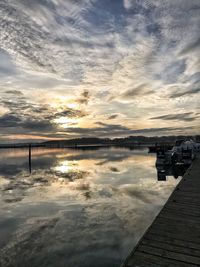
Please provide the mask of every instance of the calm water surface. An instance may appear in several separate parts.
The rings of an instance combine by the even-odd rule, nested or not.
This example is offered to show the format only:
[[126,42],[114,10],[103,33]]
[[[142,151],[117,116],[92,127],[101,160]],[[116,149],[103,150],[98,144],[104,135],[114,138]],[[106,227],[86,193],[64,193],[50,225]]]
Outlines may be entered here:
[[103,148],[98,150],[38,149],[32,149],[32,174],[29,173],[28,158],[28,153],[27,149],[0,150],[0,266],[33,267],[118,267],[129,253],[160,210],[178,181],[169,176],[166,182],[158,182],[156,177],[155,156],[150,154],[145,150],[132,150],[120,148]]

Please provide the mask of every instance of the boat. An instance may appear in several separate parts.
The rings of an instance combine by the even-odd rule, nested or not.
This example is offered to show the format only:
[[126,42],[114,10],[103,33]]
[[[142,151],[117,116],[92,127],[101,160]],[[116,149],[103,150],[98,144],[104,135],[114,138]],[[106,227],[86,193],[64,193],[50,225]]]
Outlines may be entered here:
[[172,150],[178,153],[181,153],[184,149],[184,151],[191,150],[193,154],[200,153],[200,143],[193,141],[195,140],[189,139],[191,140],[177,140],[174,147],[173,146]]
[[161,165],[176,165],[177,163],[181,164],[180,163],[187,165],[190,165],[196,156],[196,155],[200,153],[200,143],[196,142],[193,140],[185,140],[181,139],[176,141],[174,146],[170,149],[167,150],[163,149],[158,150],[157,153],[156,167]]

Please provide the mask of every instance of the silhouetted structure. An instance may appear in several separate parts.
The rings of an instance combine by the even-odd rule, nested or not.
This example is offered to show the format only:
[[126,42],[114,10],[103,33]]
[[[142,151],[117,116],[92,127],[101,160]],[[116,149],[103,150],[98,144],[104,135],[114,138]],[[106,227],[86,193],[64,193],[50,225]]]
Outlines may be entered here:
[[29,144],[29,172],[31,173],[32,168],[31,167],[31,144]]
[[157,170],[157,180],[160,181],[166,181],[168,175],[169,176],[173,176],[176,180],[179,176],[183,176],[188,168],[189,166],[185,164],[174,164],[170,166],[169,165],[165,165],[161,167],[160,166],[156,166]]

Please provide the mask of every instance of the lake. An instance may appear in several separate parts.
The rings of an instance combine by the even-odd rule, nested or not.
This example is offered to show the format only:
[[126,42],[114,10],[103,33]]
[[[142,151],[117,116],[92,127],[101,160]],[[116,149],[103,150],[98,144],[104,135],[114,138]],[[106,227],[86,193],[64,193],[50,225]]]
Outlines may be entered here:
[[169,176],[167,181],[157,181],[154,154],[148,154],[147,150],[132,150],[125,148],[104,148],[87,150],[71,149],[32,149],[31,172],[29,172],[28,149],[0,149],[0,266],[31,267],[118,267],[128,255],[163,206],[179,180]]

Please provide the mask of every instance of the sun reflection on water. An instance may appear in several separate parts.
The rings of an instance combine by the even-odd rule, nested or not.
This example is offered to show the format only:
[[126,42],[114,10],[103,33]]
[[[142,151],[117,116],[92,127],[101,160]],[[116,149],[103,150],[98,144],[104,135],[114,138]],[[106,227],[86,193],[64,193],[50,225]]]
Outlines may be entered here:
[[71,161],[65,160],[60,162],[59,161],[59,165],[55,167],[54,168],[55,171],[61,173],[67,173],[73,171],[75,171],[75,169],[78,165],[79,164],[75,161]]
[[[39,267],[45,258],[52,262],[51,266],[56,266],[56,260],[59,256],[59,265],[66,266],[66,254],[71,256],[71,262],[67,262],[67,266],[94,266],[94,264],[80,265],[82,261],[82,255],[91,252],[91,258],[100,258],[104,249],[106,254],[111,254],[112,260],[118,260],[112,256],[120,254],[123,258],[123,252],[127,252],[133,245],[136,239],[140,237],[152,221],[178,181],[173,179],[168,179],[164,184],[157,181],[154,165],[156,159],[145,151],[133,151],[121,148],[109,149],[103,148],[99,150],[57,149],[32,149],[32,173],[28,174],[27,163],[27,149],[20,152],[14,151],[8,151],[0,162],[0,217],[5,227],[0,228],[0,266],[7,266],[1,264],[2,258],[6,262],[9,257],[13,266],[23,266],[21,260],[16,253],[18,250],[23,259],[26,257],[29,267],[36,258]],[[41,254],[34,250],[36,244],[41,248]],[[100,266],[114,266],[104,263]],[[52,252],[56,259],[51,258]],[[11,232],[12,238],[8,239]],[[14,264],[19,260],[19,265]],[[81,248],[78,252],[76,247]],[[2,245],[2,238],[5,245]],[[91,251],[92,247],[96,248]]]

